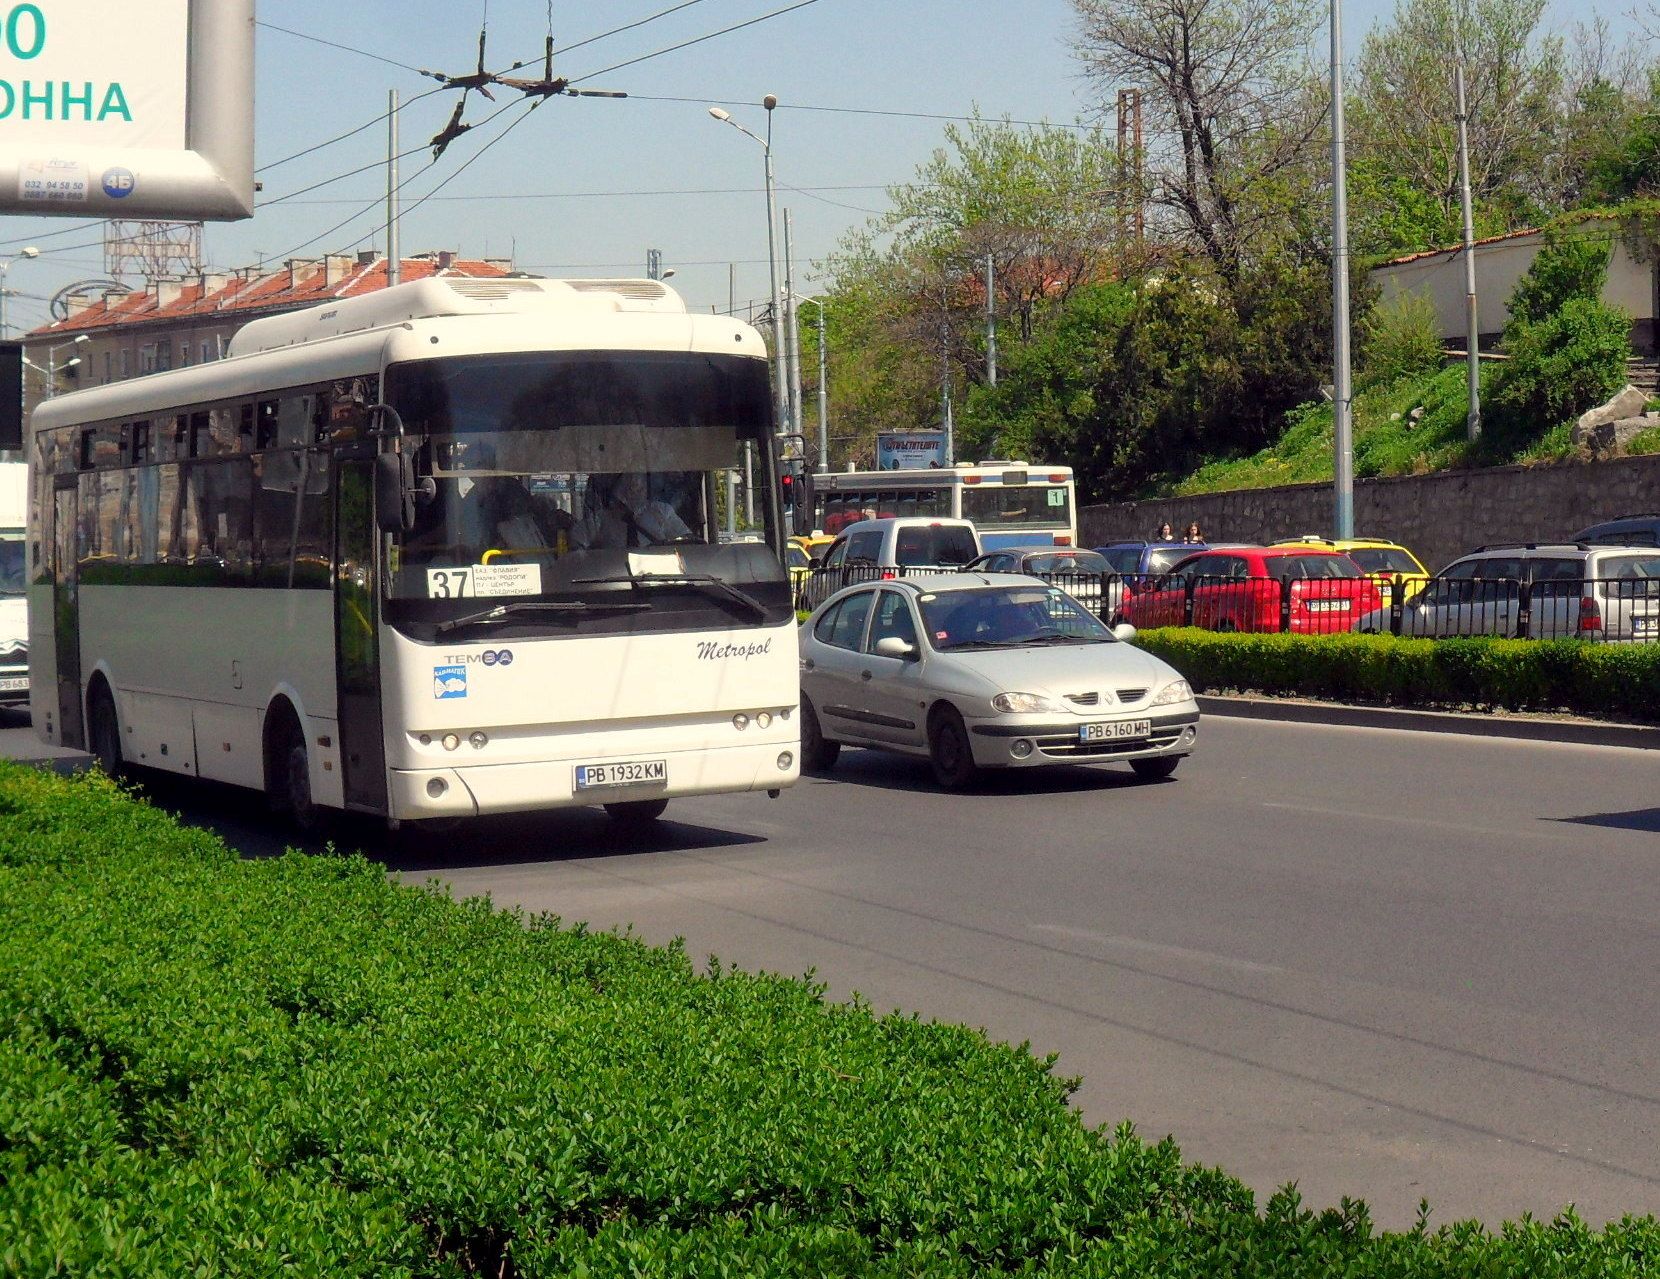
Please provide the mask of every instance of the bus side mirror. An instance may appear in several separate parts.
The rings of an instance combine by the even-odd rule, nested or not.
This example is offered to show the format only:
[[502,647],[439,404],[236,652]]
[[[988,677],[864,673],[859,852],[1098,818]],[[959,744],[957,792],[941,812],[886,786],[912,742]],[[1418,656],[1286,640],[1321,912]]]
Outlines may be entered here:
[[375,459],[374,482],[375,507],[377,523],[381,531],[391,533],[406,532],[413,528],[415,516],[415,495],[413,481],[413,465],[409,456],[399,453],[379,453]]

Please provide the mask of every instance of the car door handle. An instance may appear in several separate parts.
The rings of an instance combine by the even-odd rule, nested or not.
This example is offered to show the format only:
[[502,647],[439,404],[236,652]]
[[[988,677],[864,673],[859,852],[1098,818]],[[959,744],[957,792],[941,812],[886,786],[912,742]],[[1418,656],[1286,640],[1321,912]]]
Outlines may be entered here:
[[814,660],[809,658],[804,661],[803,664],[804,669],[810,670],[815,669],[815,664]]

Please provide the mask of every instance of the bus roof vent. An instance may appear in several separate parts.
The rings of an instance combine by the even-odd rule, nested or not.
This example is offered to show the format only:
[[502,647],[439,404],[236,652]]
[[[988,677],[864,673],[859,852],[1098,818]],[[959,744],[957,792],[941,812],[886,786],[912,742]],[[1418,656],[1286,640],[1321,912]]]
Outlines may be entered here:
[[504,301],[516,294],[543,294],[542,281],[530,279],[447,277],[444,281],[455,293],[474,301]]
[[658,281],[647,279],[574,279],[565,282],[573,289],[585,293],[614,293],[632,301],[658,302],[670,297],[670,290]]

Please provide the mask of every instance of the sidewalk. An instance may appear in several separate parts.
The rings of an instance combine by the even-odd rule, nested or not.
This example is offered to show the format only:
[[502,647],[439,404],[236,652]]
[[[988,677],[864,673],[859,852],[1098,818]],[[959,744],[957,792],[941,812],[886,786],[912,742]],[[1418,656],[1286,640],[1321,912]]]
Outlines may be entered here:
[[32,728],[27,711],[0,710],[0,758],[65,773],[79,771],[90,766],[92,757],[85,752],[54,746],[42,741]]
[[1359,706],[1305,699],[1205,694],[1197,697],[1203,714],[1235,718],[1247,718],[1289,722],[1433,732],[1538,741],[1660,750],[1660,728],[1586,719],[1571,716],[1496,712],[1454,712]]

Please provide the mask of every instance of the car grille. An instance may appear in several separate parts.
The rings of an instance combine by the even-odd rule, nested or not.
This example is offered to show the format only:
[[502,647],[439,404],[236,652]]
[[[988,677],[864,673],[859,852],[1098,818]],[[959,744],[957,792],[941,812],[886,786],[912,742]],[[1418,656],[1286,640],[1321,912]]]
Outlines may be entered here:
[[1179,737],[1185,725],[1178,723],[1167,725],[1154,725],[1151,736],[1145,739],[1081,743],[1075,734],[1039,736],[1033,739],[1038,750],[1046,757],[1068,759],[1133,754],[1150,749],[1172,745]]
[[28,650],[26,646],[19,646],[0,653],[0,665],[17,665],[26,664],[28,659]]
[[1122,688],[1116,691],[1119,703],[1128,705],[1141,701],[1147,696],[1150,689],[1143,687],[1141,688]]
[[1097,706],[1100,702],[1100,695],[1097,691],[1077,694],[1067,695],[1067,700],[1078,706]]

